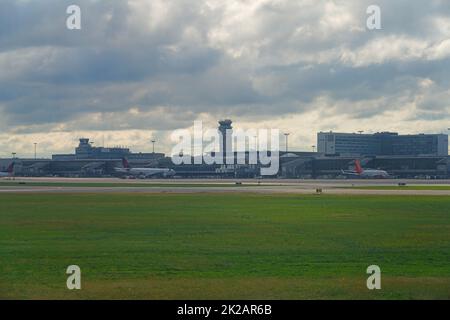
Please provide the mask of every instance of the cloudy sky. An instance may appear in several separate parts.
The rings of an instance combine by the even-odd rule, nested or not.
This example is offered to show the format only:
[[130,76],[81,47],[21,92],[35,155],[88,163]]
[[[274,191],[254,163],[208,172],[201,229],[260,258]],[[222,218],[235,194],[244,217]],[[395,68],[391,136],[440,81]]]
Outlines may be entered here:
[[[127,145],[135,151],[151,151],[150,137],[157,138],[157,151],[170,152],[173,145],[168,138],[174,129],[187,128],[200,119],[213,127],[219,118],[230,118],[241,128],[277,128],[290,134],[291,149],[311,150],[317,131],[398,131],[402,133],[445,132],[450,125],[450,6],[448,0],[368,0],[132,0],[0,0],[0,157],[8,157],[13,151],[22,156],[32,156],[34,142],[39,142],[38,151],[40,156],[72,151],[80,136],[92,137],[96,145]],[[381,7],[382,30],[369,31],[366,27],[366,9],[372,3]],[[80,5],[82,12],[82,30],[66,29],[66,8],[72,4]]]

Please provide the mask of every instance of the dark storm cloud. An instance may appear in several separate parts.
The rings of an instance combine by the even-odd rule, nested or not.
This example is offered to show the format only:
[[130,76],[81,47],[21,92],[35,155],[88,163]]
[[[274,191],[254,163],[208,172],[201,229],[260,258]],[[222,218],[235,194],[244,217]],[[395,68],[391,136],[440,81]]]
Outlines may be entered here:
[[[377,1],[382,9],[383,30],[371,32],[365,30],[366,10],[371,1],[211,1],[114,0],[106,1],[85,0],[75,1],[42,0],[38,1],[3,0],[1,4],[0,17],[0,114],[4,131],[30,126],[25,130],[40,130],[59,123],[91,130],[134,128],[172,128],[189,124],[201,113],[220,116],[266,119],[313,110],[319,97],[338,102],[332,110],[335,114],[347,114],[351,118],[370,118],[389,110],[402,109],[402,103],[414,101],[419,91],[422,97],[417,107],[422,110],[417,116],[425,120],[431,119],[426,112],[427,105],[434,109],[433,114],[445,114],[448,103],[428,95],[444,96],[449,84],[450,54],[441,43],[450,37],[450,8],[447,1]],[[75,3],[82,7],[82,30],[70,31],[65,28],[66,7]],[[79,120],[89,118],[89,114],[103,114],[102,120],[92,122]],[[126,116],[126,112],[133,108],[141,112],[139,117]],[[430,88],[420,88],[422,79],[430,80]],[[379,101],[376,106],[370,103],[364,106],[364,101]],[[155,116],[165,118],[158,121]]]

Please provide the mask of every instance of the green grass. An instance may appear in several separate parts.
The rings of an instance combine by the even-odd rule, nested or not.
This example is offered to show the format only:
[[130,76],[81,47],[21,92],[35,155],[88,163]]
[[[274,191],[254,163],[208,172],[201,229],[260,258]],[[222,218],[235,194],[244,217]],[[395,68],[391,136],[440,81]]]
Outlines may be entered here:
[[[37,299],[97,299],[101,298],[174,299],[412,299],[450,299],[450,196],[371,196],[210,194],[0,194],[0,298]],[[82,291],[67,291],[65,268],[72,264],[80,265],[82,272]],[[366,287],[366,267],[373,264],[380,265],[382,272],[382,291],[369,291]]]
[[421,185],[401,186],[393,185],[391,186],[367,186],[345,187],[342,188],[346,188],[357,189],[370,190],[444,190],[442,191],[450,190],[450,185]]

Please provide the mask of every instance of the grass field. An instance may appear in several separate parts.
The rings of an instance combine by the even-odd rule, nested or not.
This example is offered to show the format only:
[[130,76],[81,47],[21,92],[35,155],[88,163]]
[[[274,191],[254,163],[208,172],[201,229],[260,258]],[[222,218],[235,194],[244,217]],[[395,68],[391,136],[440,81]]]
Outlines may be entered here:
[[[0,298],[13,299],[111,299],[384,299],[450,299],[450,196],[345,196],[218,194],[0,194]],[[370,291],[366,288],[366,267],[373,264],[380,265],[382,272],[382,290]],[[82,290],[67,291],[65,269],[72,264],[79,265],[82,271]]]
[[393,186],[367,186],[345,187],[342,188],[346,188],[357,189],[366,190],[445,190],[450,190],[450,185],[423,185],[401,186],[397,186],[391,185]]

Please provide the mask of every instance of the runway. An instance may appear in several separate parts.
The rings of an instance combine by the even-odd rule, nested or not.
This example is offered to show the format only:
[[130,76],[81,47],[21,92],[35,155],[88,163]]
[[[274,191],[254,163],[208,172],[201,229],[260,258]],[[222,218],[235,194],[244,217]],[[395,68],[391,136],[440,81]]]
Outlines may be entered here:
[[[370,185],[368,186],[396,185],[399,183],[405,183],[409,185],[437,185],[450,186],[450,179],[441,180],[399,179],[129,179],[107,178],[72,178],[50,177],[16,177],[13,181],[17,182],[66,183],[108,183],[121,184],[125,183],[130,184],[147,184],[151,185],[158,184],[167,184],[169,185],[178,184],[234,184],[237,182],[241,182],[246,185],[250,184],[277,185],[308,185],[341,186],[348,186],[353,184],[357,186]],[[10,181],[12,180],[0,180],[1,181]]]
[[[124,180],[112,178],[17,178],[11,181],[1,180],[0,193],[137,193],[245,193],[280,194],[316,194],[319,188],[323,194],[352,195],[428,195],[450,196],[450,180],[293,180],[271,179],[264,180],[248,179],[239,180],[205,179],[140,180]],[[382,187],[395,188],[395,190],[387,189],[356,189],[360,187],[364,188],[371,187]],[[414,189],[420,187],[444,188],[440,190],[430,189],[426,190]],[[398,183],[404,183],[407,187],[398,187]]]

